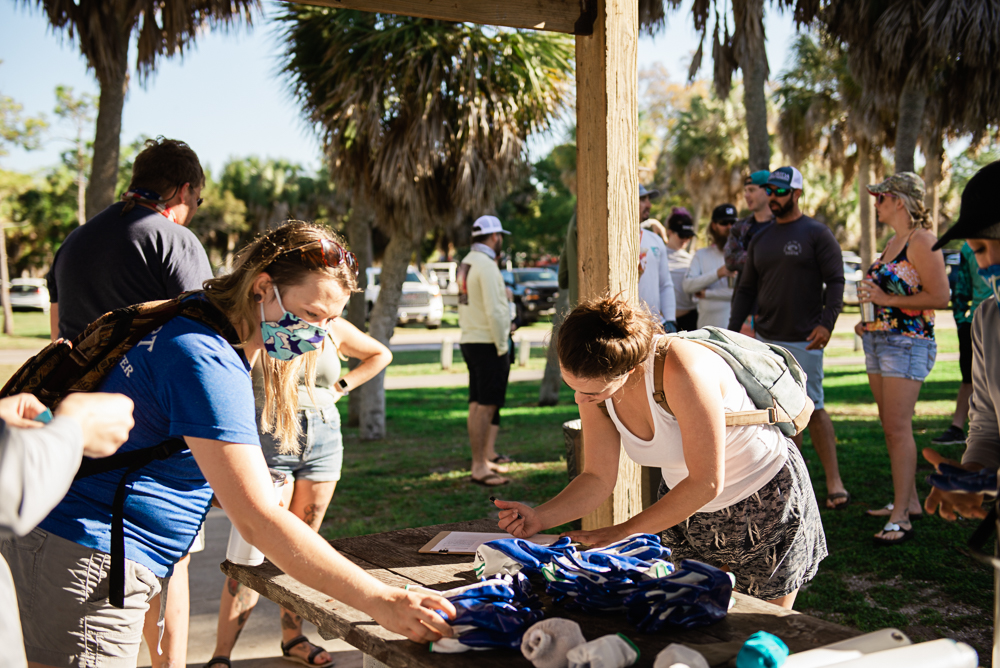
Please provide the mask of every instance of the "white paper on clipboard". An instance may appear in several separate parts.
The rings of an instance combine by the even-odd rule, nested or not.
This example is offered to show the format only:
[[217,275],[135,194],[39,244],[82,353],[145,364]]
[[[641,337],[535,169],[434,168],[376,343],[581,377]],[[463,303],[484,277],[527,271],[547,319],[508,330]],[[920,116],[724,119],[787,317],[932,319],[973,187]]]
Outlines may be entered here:
[[[452,554],[463,554],[474,555],[479,546],[489,541],[513,537],[507,533],[488,533],[452,531],[441,531],[434,538],[418,550],[419,553]],[[551,545],[559,539],[559,535],[549,534],[537,534],[525,540],[542,545]]]

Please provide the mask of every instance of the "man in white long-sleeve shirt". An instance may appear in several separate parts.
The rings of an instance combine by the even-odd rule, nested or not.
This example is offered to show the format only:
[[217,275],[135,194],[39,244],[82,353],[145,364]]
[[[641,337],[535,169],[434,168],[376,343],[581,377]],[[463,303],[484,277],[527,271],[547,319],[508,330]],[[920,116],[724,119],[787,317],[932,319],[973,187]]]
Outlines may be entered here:
[[[132,401],[122,394],[78,393],[68,396],[61,404],[50,424],[44,425],[34,419],[45,411],[45,407],[31,394],[21,394],[0,399],[0,541],[12,535],[24,536],[46,517],[67,492],[80,465],[82,456],[103,457],[113,454],[125,441],[132,426]],[[27,665],[23,644],[14,584],[6,561],[0,556],[0,668],[21,668]]]
[[696,296],[698,316],[697,327],[701,328],[710,325],[726,329],[729,321],[733,287],[729,285],[728,279],[737,273],[726,268],[723,250],[728,239],[731,226],[737,221],[737,211],[732,204],[722,204],[714,209],[709,229],[712,244],[695,252],[683,283],[683,291]]
[[[647,308],[663,325],[667,332],[676,332],[676,302],[673,283],[668,262],[666,245],[658,235],[650,230],[640,229],[640,246],[638,292],[639,299],[645,304]],[[660,195],[658,190],[649,190],[639,184],[640,224],[650,218],[651,201]]]
[[471,250],[460,263],[458,271],[459,301],[460,348],[469,370],[469,407],[468,428],[472,453],[471,482],[489,487],[504,485],[510,481],[494,471],[494,465],[503,462],[494,449],[500,423],[499,409],[504,405],[510,366],[508,351],[511,329],[511,314],[505,285],[496,258],[502,247],[504,235],[508,234],[497,217],[488,215],[479,217],[473,224]]

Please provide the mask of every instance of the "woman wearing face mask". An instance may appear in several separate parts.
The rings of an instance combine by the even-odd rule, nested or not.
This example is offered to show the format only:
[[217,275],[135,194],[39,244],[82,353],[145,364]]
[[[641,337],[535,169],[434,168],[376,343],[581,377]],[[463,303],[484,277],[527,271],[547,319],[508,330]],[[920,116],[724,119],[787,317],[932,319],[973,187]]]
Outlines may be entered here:
[[[954,239],[967,239],[979,266],[979,273],[990,287],[994,296],[982,302],[973,316],[971,337],[973,354],[971,412],[966,448],[961,463],[947,460],[930,448],[923,449],[924,458],[934,465],[948,463],[972,471],[1000,469],[1000,306],[1000,204],[996,196],[1000,183],[1000,161],[985,166],[971,179],[963,192],[959,219],[937,242],[935,249]],[[980,493],[947,492],[934,488],[925,500],[924,509],[930,513],[939,512],[944,519],[953,520],[959,515],[969,518],[984,518],[987,512],[983,505],[984,495]]]
[[934,309],[948,307],[950,292],[942,253],[931,250],[936,240],[930,229],[929,215],[924,207],[924,182],[913,172],[901,172],[868,189],[876,199],[876,211],[879,220],[895,230],[880,258],[873,264],[859,290],[859,300],[876,304],[874,322],[857,324],[855,331],[862,338],[870,387],[876,400],[890,458],[894,494],[892,502],[881,509],[868,511],[870,515],[886,518],[885,526],[873,537],[877,545],[894,545],[914,537],[911,520],[923,515],[916,489],[916,454],[912,428],[912,417],[922,384],[935,363]]
[[[295,451],[300,433],[296,382],[301,365],[311,386],[317,352],[330,331],[343,331],[337,321],[356,285],[357,262],[327,229],[294,220],[257,239],[240,253],[233,273],[205,282],[205,290],[187,298],[205,300],[227,316],[242,342],[236,349],[208,326],[178,316],[136,344],[102,383],[101,390],[126,394],[136,404],[136,424],[122,450],[150,447],[181,436],[190,448],[144,467],[131,477],[124,508],[126,564],[110,563],[110,508],[120,473],[98,475],[75,482],[65,500],[28,536],[1,545],[17,584],[28,660],[41,665],[71,665],[82,657],[134,665],[146,606],[175,562],[186,553],[215,495],[241,535],[293,578],[369,614],[385,627],[422,643],[452,633],[436,609],[454,616],[454,606],[439,596],[410,593],[381,583],[340,555],[308,525],[275,504],[273,487],[257,434],[250,369],[258,360],[262,363],[264,399],[261,424],[286,451]],[[107,596],[109,569],[125,567],[125,608],[112,607]]]
[[[719,355],[692,341],[665,337],[648,312],[615,297],[583,302],[567,316],[559,331],[558,347],[562,378],[576,392],[584,437],[584,470],[558,496],[534,509],[520,503],[497,500],[499,527],[520,539],[579,518],[596,509],[615,488],[621,448],[635,463],[662,469],[658,501],[624,523],[596,530],[573,531],[566,534],[583,543],[600,548],[635,533],[660,533],[674,560],[694,559],[733,571],[736,581],[735,590],[791,609],[799,588],[814,577],[827,549],[819,512],[805,464],[795,445],[774,425],[726,426],[726,413],[756,409],[731,368]],[[653,398],[657,370],[662,376],[662,391],[669,413]],[[656,348],[665,345],[661,370],[657,368]]]

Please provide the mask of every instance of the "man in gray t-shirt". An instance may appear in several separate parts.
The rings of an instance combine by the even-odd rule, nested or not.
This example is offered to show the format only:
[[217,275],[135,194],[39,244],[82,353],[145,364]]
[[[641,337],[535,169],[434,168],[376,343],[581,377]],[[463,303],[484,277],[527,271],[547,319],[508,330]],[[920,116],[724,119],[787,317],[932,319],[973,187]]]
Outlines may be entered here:
[[[186,291],[201,289],[203,282],[213,276],[207,254],[196,236],[187,228],[200,204],[205,177],[197,155],[185,142],[161,138],[148,140],[134,162],[131,182],[121,201],[113,204],[73,231],[59,248],[48,276],[51,303],[50,317],[52,338],[74,339],[86,326],[108,311],[138,303],[173,298]],[[151,601],[144,632],[151,648],[152,667],[186,664],[188,605],[167,606],[160,656],[155,653],[159,595]],[[167,599],[188,601],[187,555],[175,565],[168,584]]]
[[[776,222],[754,235],[747,252],[747,257],[733,302],[728,329],[738,332],[757,301],[758,307],[755,329],[758,339],[782,346],[791,352],[808,376],[807,391],[815,406],[809,425],[810,437],[824,468],[827,486],[826,508],[844,508],[851,499],[840,477],[836,453],[836,439],[832,421],[823,406],[823,353],[843,305],[844,275],[841,249],[831,231],[823,224],[802,214],[798,205],[803,186],[802,174],[793,167],[782,167],[772,172],[764,188],[770,199],[769,205]],[[801,449],[801,434],[794,439]]]

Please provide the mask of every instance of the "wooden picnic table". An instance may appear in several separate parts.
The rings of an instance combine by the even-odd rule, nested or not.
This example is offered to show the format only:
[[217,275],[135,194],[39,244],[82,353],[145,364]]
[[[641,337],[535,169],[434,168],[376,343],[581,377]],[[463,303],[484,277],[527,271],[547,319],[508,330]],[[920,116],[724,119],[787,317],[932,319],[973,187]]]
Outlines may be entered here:
[[[437,654],[379,626],[367,615],[298,582],[267,561],[257,567],[245,567],[226,561],[220,567],[225,574],[315,624],[324,639],[341,638],[366,654],[366,666],[376,665],[371,658],[393,668],[426,667],[469,667],[532,666],[521,654],[512,650],[477,651],[458,654]],[[548,616],[564,617],[578,621],[588,641],[612,633],[622,632],[642,651],[637,666],[652,666],[657,653],[670,642],[690,644],[742,643],[753,633],[762,630],[775,634],[787,644],[792,652],[801,651],[859,635],[859,631],[791,611],[741,594],[734,594],[737,603],[725,619],[713,625],[694,630],[668,629],[655,634],[641,634],[621,615],[594,615],[571,612],[552,603],[543,591],[539,591]],[[475,582],[471,555],[421,554],[417,551],[440,531],[498,532],[496,521],[485,519],[402,530],[334,540],[330,545],[381,581],[394,586],[413,584],[440,590],[450,589]]]

